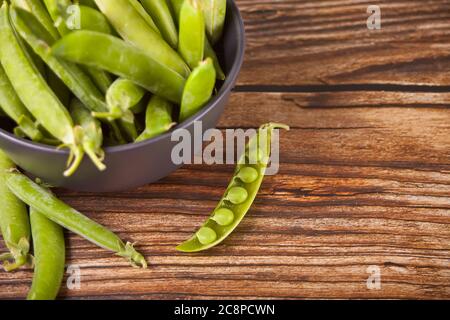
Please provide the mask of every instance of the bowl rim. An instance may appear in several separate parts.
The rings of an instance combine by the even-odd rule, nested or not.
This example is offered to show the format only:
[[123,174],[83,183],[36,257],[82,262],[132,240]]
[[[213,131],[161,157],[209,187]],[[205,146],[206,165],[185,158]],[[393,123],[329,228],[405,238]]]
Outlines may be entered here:
[[[200,111],[183,122],[175,126],[172,130],[154,138],[135,143],[128,143],[124,145],[105,147],[104,150],[106,154],[119,153],[144,147],[166,139],[171,136],[174,130],[181,129],[185,129],[191,126],[194,122],[199,120],[216,107],[219,102],[227,93],[232,91],[238,76],[244,60],[246,39],[243,19],[235,0],[229,0],[228,3],[231,9],[231,14],[233,18],[231,22],[237,25],[239,31],[237,41],[237,53],[236,58],[228,75],[221,87],[217,95]],[[7,140],[12,143],[31,150],[56,154],[69,154],[68,149],[60,149],[56,147],[28,140],[17,136],[1,128],[0,129],[0,138]]]

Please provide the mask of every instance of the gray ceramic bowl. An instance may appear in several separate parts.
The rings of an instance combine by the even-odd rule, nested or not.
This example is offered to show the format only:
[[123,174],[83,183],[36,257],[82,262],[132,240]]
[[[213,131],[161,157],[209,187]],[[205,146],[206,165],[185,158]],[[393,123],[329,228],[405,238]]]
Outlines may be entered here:
[[[138,143],[106,148],[106,154],[105,163],[108,169],[100,173],[93,165],[88,158],[84,159],[78,171],[70,178],[62,177],[68,155],[67,151],[32,142],[19,138],[4,130],[0,129],[0,148],[4,150],[16,164],[32,176],[38,177],[52,185],[78,191],[103,192],[122,191],[154,182],[168,175],[181,166],[173,164],[171,157],[172,148],[178,143],[171,141],[171,132],[153,139]],[[244,25],[238,9],[234,1],[228,0],[227,17],[223,38],[218,47],[218,54],[227,77],[226,81],[221,85],[218,94],[196,115],[176,127],[186,129],[193,134],[194,126],[194,121],[201,121],[203,130],[214,128],[223,112],[235,83],[243,61],[245,45]]]

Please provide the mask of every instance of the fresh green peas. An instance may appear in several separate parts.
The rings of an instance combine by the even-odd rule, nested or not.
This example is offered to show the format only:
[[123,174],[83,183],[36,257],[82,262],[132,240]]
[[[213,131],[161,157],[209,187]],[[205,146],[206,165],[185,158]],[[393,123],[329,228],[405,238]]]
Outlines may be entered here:
[[172,104],[168,101],[155,95],[150,100],[147,107],[146,114],[146,126],[144,130],[136,140],[138,142],[150,139],[155,137],[166,132],[172,128],[175,124],[172,120]]
[[[70,61],[100,68],[132,81],[143,87],[151,92],[176,103],[180,103],[186,80],[176,72],[162,64],[136,47],[112,36],[96,32],[88,31],[75,31],[59,40],[52,48],[52,53],[56,56],[66,59]],[[108,55],[103,54],[108,51]]]
[[237,177],[245,183],[252,183],[257,180],[259,176],[258,172],[255,168],[251,167],[242,167],[237,175]]
[[68,176],[75,172],[82,160],[82,148],[75,139],[72,120],[67,110],[50,88],[24,50],[22,44],[16,36],[16,32],[11,25],[10,18],[9,7],[7,3],[4,3],[0,11],[0,55],[0,59],[6,73],[18,95],[26,107],[40,124],[54,137],[61,141],[64,146],[68,147],[74,160],[64,174]]
[[221,208],[215,211],[213,216],[211,219],[218,223],[221,226],[227,226],[231,224],[234,220],[234,214],[230,209],[226,208]]
[[180,113],[180,122],[184,121],[199,111],[210,99],[214,89],[216,77],[216,73],[211,59],[207,58],[205,61],[201,62],[199,66],[195,68],[187,80],[185,85],[181,102]]
[[205,25],[201,8],[197,1],[198,0],[185,0],[181,9],[179,27],[179,45],[178,49],[181,55],[188,64],[191,69],[195,69],[203,59],[204,53],[205,37]]
[[103,248],[113,251],[118,255],[128,259],[133,266],[147,267],[147,263],[142,255],[136,251],[131,243],[124,244],[118,236],[103,226],[93,221],[76,210],[72,208],[54,196],[51,192],[35,183],[24,175],[17,172],[6,173],[6,183],[9,189],[20,199],[44,215],[49,219],[61,226],[79,235],[97,245]]
[[206,26],[206,32],[210,40],[213,45],[221,38],[224,26],[226,12],[227,0],[198,0],[201,2]]
[[229,189],[226,199],[227,200],[234,204],[241,204],[246,201],[248,197],[248,193],[246,189],[242,187],[236,186]]
[[28,300],[54,300],[59,292],[65,269],[65,244],[63,230],[60,226],[47,218],[31,206],[30,211],[30,218],[33,241],[34,257],[34,272],[32,284],[27,297]]
[[169,8],[166,0],[141,0],[141,2],[144,7],[153,19],[162,34],[163,38],[174,48],[176,49],[178,45],[178,33]]
[[203,227],[199,229],[199,230],[196,234],[196,236],[199,242],[204,245],[207,245],[213,242],[217,239],[217,236],[216,232],[212,229],[207,227]]
[[[20,267],[27,263],[29,259],[30,235],[29,219],[25,204],[16,197],[8,188],[6,184],[7,171],[15,170],[15,166],[11,160],[0,150],[0,230],[6,245],[10,252],[5,254],[0,254],[0,262],[4,261],[4,267],[7,271],[11,271]],[[14,261],[12,264],[10,261]]]
[[119,34],[127,41],[131,43],[136,47],[141,49],[148,55],[168,68],[173,70],[185,78],[190,72],[188,67],[181,57],[164,40],[158,33],[154,31],[142,17],[140,13],[130,4],[129,0],[95,0],[97,5]]
[[184,252],[196,252],[206,250],[219,244],[232,233],[246,215],[255,199],[262,183],[266,169],[268,165],[267,161],[254,164],[245,163],[248,157],[249,147],[254,144],[258,145],[262,145],[266,153],[270,155],[272,134],[273,130],[278,128],[289,129],[287,125],[273,123],[269,123],[260,127],[257,135],[250,140],[243,155],[239,159],[235,173],[223,197],[208,219],[196,233],[189,239],[177,247],[178,250]]

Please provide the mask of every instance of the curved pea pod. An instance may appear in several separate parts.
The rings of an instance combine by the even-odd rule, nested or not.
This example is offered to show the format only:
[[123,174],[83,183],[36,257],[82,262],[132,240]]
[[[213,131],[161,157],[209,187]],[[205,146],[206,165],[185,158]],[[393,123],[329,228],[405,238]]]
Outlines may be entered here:
[[20,130],[20,136],[24,135],[28,137],[34,141],[39,141],[43,138],[42,133],[38,130],[38,125],[34,123],[32,116],[23,104],[19,97],[18,97],[7,76],[2,66],[0,64],[0,104],[1,108],[6,114],[9,117],[18,124],[18,128],[16,128],[16,132]]
[[207,35],[213,45],[221,38],[223,31],[226,13],[227,0],[199,0],[203,9],[203,13],[205,21]]
[[[64,37],[55,44],[52,49],[53,54],[70,61],[100,68],[132,81],[153,93],[161,96],[173,102],[178,103],[181,101],[181,97],[185,83],[185,79],[176,72],[162,64],[138,48],[115,37],[91,31],[76,31]],[[108,55],[103,54],[108,51]]]
[[175,124],[172,119],[172,111],[173,107],[171,103],[164,99],[157,96],[153,96],[148,104],[146,112],[146,126],[144,130],[141,134],[135,141],[138,142],[150,139],[162,134],[170,130]]
[[[278,128],[289,129],[289,127],[281,124],[270,123],[260,127],[258,133],[249,142],[244,153],[239,161],[232,179],[223,197],[208,219],[198,231],[188,240],[177,247],[178,250],[184,252],[196,252],[206,250],[219,244],[232,233],[246,215],[255,199],[262,183],[268,164],[270,156],[272,134],[273,130]],[[253,157],[256,161],[250,161]]]
[[165,66],[175,71],[183,76],[187,76],[190,71],[188,67],[181,57],[164,40],[154,29],[150,27],[146,21],[134,7],[130,5],[129,0],[95,0],[97,5],[116,30],[124,39],[142,50],[151,57]]
[[216,75],[215,69],[212,60],[209,58],[202,62],[195,68],[187,80],[183,93],[181,104],[179,121],[182,122],[197,113],[211,98],[215,83]]
[[34,257],[34,271],[32,285],[27,296],[27,300],[54,300],[59,292],[65,269],[65,244],[63,230],[60,226],[47,218],[41,213],[34,208],[30,207],[30,218],[33,241]]
[[45,28],[47,32],[49,32],[52,37],[56,39],[59,37],[59,34],[53,23],[52,19],[46,9],[42,1],[30,0],[11,0],[12,4],[17,7],[21,8],[28,11],[34,15],[37,19]]
[[64,174],[68,176],[75,172],[82,160],[82,148],[75,139],[72,120],[67,110],[50,88],[24,50],[20,42],[16,37],[15,31],[12,26],[10,21],[9,6],[5,2],[0,11],[0,45],[0,59],[7,75],[21,100],[37,121],[54,137],[62,142],[64,146],[69,148],[71,152],[71,156],[68,160],[73,160]]
[[147,11],[153,19],[161,33],[163,37],[173,48],[177,48],[178,44],[178,33],[169,8],[166,0],[141,0],[143,6]]
[[204,56],[206,58],[211,58],[213,62],[215,70],[216,70],[216,78],[219,80],[225,80],[226,77],[221,66],[218,58],[207,37],[205,37]]
[[63,202],[50,192],[37,184],[24,175],[18,172],[7,173],[6,183],[10,190],[20,199],[43,214],[49,219],[61,226],[79,235],[93,243],[103,248],[114,252],[118,255],[128,259],[134,266],[139,266],[146,268],[147,264],[143,256],[134,249],[131,243],[124,244],[118,236],[103,226],[95,222]]
[[64,83],[75,95],[79,99],[87,106],[91,109],[97,111],[106,111],[106,105],[100,92],[85,73],[76,65],[55,57],[51,53],[51,46],[55,40],[50,37],[45,32],[39,24],[31,14],[18,8],[12,10],[11,17],[15,27],[21,36],[30,46],[45,62],[49,67]]
[[71,102],[70,109],[71,115],[76,125],[75,129],[79,140],[83,146],[83,149],[100,171],[106,170],[106,166],[102,162],[105,156],[105,154],[102,148],[103,140],[103,135],[101,125],[99,121],[93,117],[90,111],[77,99],[73,99]]
[[205,25],[201,8],[197,1],[198,0],[185,0],[180,12],[179,33],[179,44],[178,49],[181,55],[188,64],[191,69],[196,68],[199,63],[203,60],[205,40]]
[[30,236],[30,230],[28,214],[25,204],[16,197],[8,188],[6,184],[6,177],[7,171],[14,170],[16,165],[0,150],[0,230],[6,245],[10,252],[5,254],[0,254],[0,262],[4,262],[4,267],[7,271],[11,271],[25,265],[29,260]]

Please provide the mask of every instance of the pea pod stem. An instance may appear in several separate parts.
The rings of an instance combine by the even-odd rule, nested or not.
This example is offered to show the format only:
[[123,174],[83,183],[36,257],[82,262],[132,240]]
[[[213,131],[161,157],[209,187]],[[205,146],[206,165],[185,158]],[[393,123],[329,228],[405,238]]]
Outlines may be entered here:
[[27,300],[54,300],[58,294],[63,277],[65,268],[65,244],[63,230],[60,226],[47,218],[41,213],[34,208],[30,207],[30,219],[32,232],[34,253],[34,271],[32,284],[27,296]]
[[76,124],[75,130],[83,146],[84,150],[96,167],[101,171],[105,170],[106,166],[101,162],[104,160],[105,154],[101,147],[103,142],[103,135],[100,122],[92,116],[90,111],[85,107],[82,104],[78,99],[73,99],[70,105],[70,112]]
[[44,215],[49,219],[61,226],[79,235],[97,245],[105,249],[111,250],[118,255],[128,259],[133,266],[147,267],[147,263],[142,255],[136,251],[131,243],[124,244],[118,236],[103,226],[95,222],[63,202],[50,192],[37,184],[24,175],[18,172],[8,172],[6,179],[6,183],[9,188],[18,198]]
[[[205,223],[202,226],[190,239],[177,246],[177,250],[184,252],[195,252],[207,250],[219,244],[223,241],[232,233],[242,220],[250,209],[257,195],[262,183],[268,164],[270,156],[271,144],[273,130],[280,128],[290,130],[287,125],[275,123],[269,123],[260,127],[257,134],[249,142],[244,153],[239,160],[234,174],[227,189],[219,203]],[[252,158],[258,159],[254,162],[248,160]],[[253,157],[252,153],[256,153],[257,157]]]

